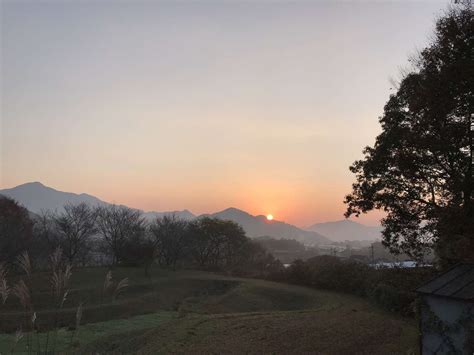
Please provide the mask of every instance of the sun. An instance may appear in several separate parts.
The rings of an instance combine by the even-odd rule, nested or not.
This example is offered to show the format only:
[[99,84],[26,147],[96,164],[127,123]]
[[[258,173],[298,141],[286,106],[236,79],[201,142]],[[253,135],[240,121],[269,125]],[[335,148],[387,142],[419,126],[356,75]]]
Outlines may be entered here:
[[268,221],[269,219],[269,221],[273,220],[273,215],[272,214],[268,214],[266,217]]

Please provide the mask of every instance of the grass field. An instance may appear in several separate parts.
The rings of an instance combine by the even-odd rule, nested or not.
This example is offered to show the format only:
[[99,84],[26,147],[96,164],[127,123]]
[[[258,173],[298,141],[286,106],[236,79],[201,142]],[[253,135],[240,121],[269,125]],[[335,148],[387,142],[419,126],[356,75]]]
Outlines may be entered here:
[[[260,280],[235,278],[207,272],[153,270],[151,279],[145,276],[143,270],[123,268],[114,269],[114,278],[130,277],[130,287],[119,300],[104,299],[97,290],[101,289],[106,269],[100,268],[81,269],[74,274],[72,295],[61,314],[64,327],[57,332],[43,332],[32,337],[33,349],[44,348],[47,337],[50,349],[53,340],[57,351],[77,350],[81,352],[116,352],[167,353],[172,352],[197,353],[290,353],[313,352],[328,354],[360,353],[375,354],[401,354],[416,353],[417,331],[413,320],[402,319],[384,312],[359,297]],[[43,319],[43,327],[47,329],[48,316],[51,312],[46,301],[47,287],[42,280],[44,275],[39,274],[34,277],[36,292],[39,296],[38,320]],[[11,331],[22,314],[11,300],[6,306],[0,309],[1,324],[9,324],[5,329]],[[76,334],[65,326],[72,323],[75,315],[75,303],[81,301],[86,302],[82,324]],[[0,353],[11,351],[14,341],[14,334],[0,334]],[[25,335],[16,346],[16,351],[25,351],[27,340]]]

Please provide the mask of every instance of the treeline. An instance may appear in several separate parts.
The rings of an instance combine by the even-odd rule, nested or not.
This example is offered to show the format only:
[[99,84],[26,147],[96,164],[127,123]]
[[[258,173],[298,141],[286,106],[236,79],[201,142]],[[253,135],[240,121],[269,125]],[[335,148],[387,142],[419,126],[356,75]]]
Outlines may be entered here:
[[68,264],[82,266],[102,264],[111,265],[143,266],[147,272],[150,266],[155,262],[164,267],[171,268],[194,268],[246,274],[264,275],[281,268],[281,264],[261,246],[251,240],[245,234],[244,230],[235,222],[206,217],[190,221],[180,219],[175,216],[164,216],[147,222],[141,211],[128,208],[124,206],[108,205],[93,207],[84,203],[74,205],[68,203],[60,212],[45,212],[38,215],[32,215],[24,208],[10,198],[2,197],[0,201],[0,260],[13,263],[17,255],[27,250],[34,261],[39,267],[48,263],[48,256],[59,247]]
[[369,299],[387,310],[407,316],[413,316],[416,309],[416,294],[414,290],[421,284],[432,277],[436,271],[432,268],[414,268],[410,269],[398,268],[381,268],[377,269],[363,263],[327,255],[312,257],[306,261],[298,260],[292,263],[289,267],[271,275],[272,280],[283,282],[353,294]]
[[266,236],[254,238],[254,241],[263,247],[276,258],[285,264],[289,264],[298,259],[305,260],[318,255],[321,254],[318,248],[313,246],[311,247],[306,246],[300,242],[293,239],[277,239]]

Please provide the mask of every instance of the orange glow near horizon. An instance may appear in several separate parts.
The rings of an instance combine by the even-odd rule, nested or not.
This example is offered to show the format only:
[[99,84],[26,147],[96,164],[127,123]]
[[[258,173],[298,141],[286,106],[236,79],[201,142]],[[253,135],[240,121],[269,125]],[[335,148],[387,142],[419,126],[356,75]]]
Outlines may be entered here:
[[[55,178],[48,177],[48,172],[37,171],[25,179],[10,172],[0,183],[0,188],[10,188],[29,181],[40,181],[45,185],[61,191],[90,194],[106,202],[121,204],[146,211],[171,211],[187,209],[196,215],[218,212],[230,207],[237,208],[255,216],[264,215],[267,220],[270,210],[273,217],[277,216],[278,220],[301,227],[306,227],[315,223],[342,220],[345,207],[342,201],[350,183],[350,175],[346,181],[336,182],[314,177],[307,178],[306,181],[288,182],[286,177],[277,179],[269,175],[257,176],[241,176],[238,170],[232,170],[233,177],[223,176],[213,177],[212,181],[200,181],[188,174],[195,184],[190,184],[181,179],[169,180],[157,175],[146,177],[146,171],[140,171],[140,176],[125,176],[117,171],[114,175],[104,175],[101,180],[85,175],[65,180],[61,175]],[[377,225],[380,219],[384,216],[382,212],[373,212],[352,220],[368,225]],[[138,185],[135,180],[141,181]]]
[[[342,201],[350,182],[331,182],[316,178],[292,184],[282,180],[272,180],[271,175],[238,177],[238,171],[234,171],[234,178],[222,177],[221,181],[213,180],[211,185],[203,181],[190,185],[178,179],[170,181],[161,177],[159,185],[153,180],[156,176],[143,178],[145,171],[139,179],[141,184],[136,184],[134,176],[129,177],[117,174],[103,177],[103,181],[87,176],[72,178],[65,181],[59,177],[55,179],[48,178],[47,173],[33,175],[25,179],[10,174],[0,184],[0,188],[9,188],[30,181],[40,181],[45,185],[61,191],[90,194],[106,202],[121,204],[146,211],[171,211],[187,209],[196,215],[218,212],[230,207],[237,208],[255,216],[263,214],[268,221],[269,212],[280,221],[303,227],[309,226],[315,223],[342,220],[345,207]],[[373,212],[352,220],[368,225],[377,225],[379,220],[384,216],[382,212]]]
[[[323,222],[343,220],[346,207],[343,202],[356,178],[347,167],[363,156],[363,146],[372,145],[381,128],[378,120],[392,91],[388,77],[397,77],[413,48],[423,48],[433,25],[433,14],[445,8],[446,0],[434,0],[427,2],[376,2],[348,1],[336,6],[331,2],[311,1],[198,2],[125,2],[93,1],[52,2],[47,6],[26,2],[7,1],[2,8],[2,85],[0,116],[0,190],[36,180],[59,191],[90,194],[104,201],[147,211],[175,211],[187,209],[195,215],[210,214],[234,207],[265,220],[270,211],[276,220],[302,227]],[[377,225],[385,213],[376,211],[352,220],[368,225]]]

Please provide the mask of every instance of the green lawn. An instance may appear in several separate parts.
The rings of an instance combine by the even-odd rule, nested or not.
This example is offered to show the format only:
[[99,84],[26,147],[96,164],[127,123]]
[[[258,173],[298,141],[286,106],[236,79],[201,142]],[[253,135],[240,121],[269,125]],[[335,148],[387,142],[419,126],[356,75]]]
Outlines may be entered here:
[[[85,308],[82,323],[77,333],[64,327],[57,332],[35,334],[32,338],[34,351],[40,347],[44,350],[47,337],[50,349],[56,337],[55,351],[76,350],[83,352],[102,352],[115,351],[121,353],[135,352],[148,353],[191,352],[272,353],[286,353],[317,352],[328,354],[360,353],[381,354],[404,354],[416,352],[417,332],[414,321],[400,318],[382,311],[364,300],[353,296],[260,280],[235,278],[207,272],[153,270],[151,278],[146,277],[141,269],[121,268],[114,270],[114,278],[129,277],[130,287],[121,298],[115,301],[100,302],[100,294],[92,290],[102,287],[104,276],[107,270],[102,268],[89,268],[75,272],[73,283],[75,291],[62,314],[64,326],[74,323],[75,308],[74,303],[86,298]],[[16,317],[20,315],[11,302],[5,307],[0,309],[0,323],[4,325],[6,317],[10,321],[9,330],[14,329]],[[14,343],[14,334],[0,334],[0,352],[10,352]],[[47,319],[48,310],[45,296],[39,308],[38,319]],[[26,351],[27,338],[26,334],[17,345],[16,351]],[[38,285],[39,292],[47,292],[43,285]]]

